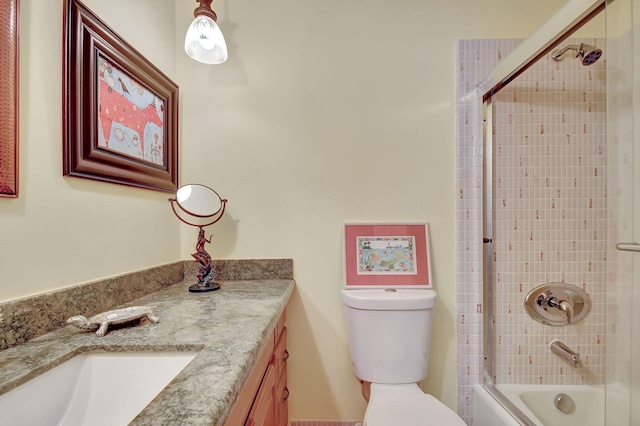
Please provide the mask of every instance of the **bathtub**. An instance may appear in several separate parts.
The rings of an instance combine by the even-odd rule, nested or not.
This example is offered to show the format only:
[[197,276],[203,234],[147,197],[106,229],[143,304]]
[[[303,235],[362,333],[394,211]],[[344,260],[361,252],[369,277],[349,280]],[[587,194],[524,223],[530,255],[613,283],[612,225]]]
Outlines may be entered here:
[[[570,385],[498,385],[497,388],[514,404],[515,408],[519,410],[531,420],[530,425],[541,426],[601,426],[605,424],[605,402],[604,386]],[[475,385],[473,391],[473,426],[518,426],[522,424],[512,417],[492,396],[482,385]],[[554,399],[559,393],[563,393],[571,397],[575,403],[575,410],[569,414],[562,413],[554,404]]]

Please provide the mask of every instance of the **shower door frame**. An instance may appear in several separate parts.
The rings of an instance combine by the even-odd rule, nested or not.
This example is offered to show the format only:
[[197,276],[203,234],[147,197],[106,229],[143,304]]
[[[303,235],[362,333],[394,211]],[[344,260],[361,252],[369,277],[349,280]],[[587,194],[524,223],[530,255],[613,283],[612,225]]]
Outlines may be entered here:
[[549,21],[521,45],[499,65],[490,76],[477,86],[482,104],[483,145],[482,164],[482,191],[483,293],[483,357],[484,361],[483,378],[483,385],[486,391],[503,406],[506,411],[522,426],[536,426],[533,422],[503,394],[495,386],[494,378],[495,370],[494,348],[495,344],[493,321],[494,312],[493,297],[493,215],[493,163],[492,152],[494,116],[492,110],[492,97],[573,33],[605,9],[606,0],[576,0],[567,3],[563,9],[558,12],[558,19]]
[[482,108],[483,118],[483,133],[482,180],[483,192],[482,201],[483,221],[482,225],[483,287],[483,357],[484,361],[483,378],[483,385],[485,389],[521,426],[536,426],[514,403],[496,388],[494,380],[495,364],[495,355],[494,351],[495,343],[493,322],[494,310],[493,297],[494,293],[493,266],[493,189],[492,185],[493,179],[493,116],[492,97],[488,96],[483,102]]

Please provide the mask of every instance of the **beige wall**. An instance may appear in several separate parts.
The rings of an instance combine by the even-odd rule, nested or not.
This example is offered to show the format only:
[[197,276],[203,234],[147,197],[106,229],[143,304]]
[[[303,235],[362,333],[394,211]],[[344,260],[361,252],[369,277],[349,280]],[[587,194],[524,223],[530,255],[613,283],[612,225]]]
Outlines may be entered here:
[[[212,230],[215,234],[211,253],[220,258],[293,257],[298,288],[289,307],[291,419],[344,419],[361,417],[364,404],[349,368],[344,319],[339,293],[342,283],[340,227],[343,221],[397,221],[422,220],[431,222],[435,286],[441,298],[435,317],[430,372],[424,388],[454,408],[456,399],[454,206],[455,178],[455,40],[462,38],[525,38],[562,2],[558,1],[439,1],[403,0],[392,2],[355,0],[327,2],[218,0],[214,5],[230,48],[230,60],[222,66],[205,66],[189,60],[182,51],[182,38],[197,3],[180,0],[85,0],[87,5],[180,85],[181,141],[181,181],[208,184],[229,200],[228,214]],[[196,236],[194,229],[180,227],[167,206],[167,194],[61,176],[61,45],[62,1],[32,0],[22,2],[21,31],[21,86],[20,199],[0,199],[0,302],[190,256]]]
[[[20,43],[20,198],[0,200],[0,302],[70,285],[180,259],[180,229],[168,206],[166,193],[131,188],[82,179],[62,177],[62,0],[30,0],[21,2]],[[88,0],[84,2],[171,77],[176,76],[173,4],[173,0],[159,0],[113,1]]]
[[[230,58],[224,65],[213,67],[193,63],[178,49],[177,66],[182,92],[182,155],[184,180],[211,185],[230,201],[224,221],[211,228],[215,234],[212,252],[217,257],[293,257],[297,289],[288,309],[291,405],[291,419],[360,419],[365,406],[349,364],[344,316],[339,295],[342,282],[341,222],[346,221],[427,221],[431,222],[435,288],[440,296],[435,318],[429,376],[423,387],[452,407],[456,406],[455,267],[455,48],[458,38],[526,38],[563,2],[493,1],[311,1],[277,0],[270,2],[216,0],[214,6],[229,46]],[[192,7],[176,7],[178,39],[191,19]],[[183,230],[183,256],[193,252],[195,231]]]

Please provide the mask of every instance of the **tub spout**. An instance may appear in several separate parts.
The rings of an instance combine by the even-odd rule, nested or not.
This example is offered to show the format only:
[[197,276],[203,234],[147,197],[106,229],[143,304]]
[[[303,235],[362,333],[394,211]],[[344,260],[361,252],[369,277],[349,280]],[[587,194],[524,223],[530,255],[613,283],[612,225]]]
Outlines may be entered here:
[[572,350],[559,340],[553,340],[550,345],[550,348],[553,353],[557,355],[565,361],[569,363],[573,368],[577,368],[581,366],[581,359],[580,354]]

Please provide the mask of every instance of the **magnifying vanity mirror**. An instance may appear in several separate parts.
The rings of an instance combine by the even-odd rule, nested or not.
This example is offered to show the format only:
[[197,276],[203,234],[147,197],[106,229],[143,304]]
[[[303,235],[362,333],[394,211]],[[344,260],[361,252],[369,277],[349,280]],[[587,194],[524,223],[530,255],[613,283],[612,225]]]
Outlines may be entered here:
[[212,280],[216,269],[212,267],[210,255],[205,248],[206,243],[211,243],[212,235],[207,239],[205,235],[204,227],[211,225],[219,221],[223,216],[227,201],[221,198],[217,192],[207,186],[198,184],[187,184],[177,190],[175,198],[169,198],[173,212],[182,222],[199,228],[198,236],[196,244],[196,252],[191,255],[199,264],[198,282],[188,288],[190,292],[207,292],[216,290],[220,288],[220,284]]

